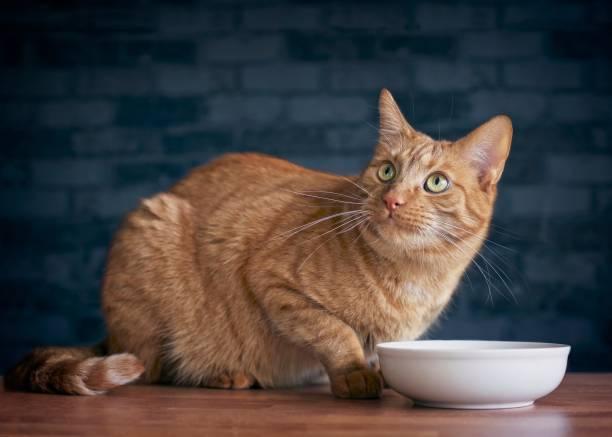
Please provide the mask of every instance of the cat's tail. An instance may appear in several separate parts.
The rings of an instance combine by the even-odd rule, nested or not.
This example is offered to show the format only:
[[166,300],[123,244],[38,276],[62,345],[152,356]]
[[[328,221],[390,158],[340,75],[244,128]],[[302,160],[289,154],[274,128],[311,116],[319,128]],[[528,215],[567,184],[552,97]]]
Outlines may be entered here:
[[5,375],[4,384],[7,389],[12,390],[67,394],[82,395],[92,395],[101,394],[112,388],[129,383],[137,379],[144,372],[144,367],[137,357],[128,353],[124,353],[105,356],[107,349],[104,342],[92,347],[76,347],[72,348],[54,347],[47,347],[35,349]]

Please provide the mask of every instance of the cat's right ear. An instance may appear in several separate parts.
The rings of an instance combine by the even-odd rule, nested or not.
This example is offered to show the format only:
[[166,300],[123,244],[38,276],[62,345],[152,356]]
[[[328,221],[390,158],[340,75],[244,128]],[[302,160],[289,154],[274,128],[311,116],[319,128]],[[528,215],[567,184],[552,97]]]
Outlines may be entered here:
[[409,124],[404,117],[399,107],[395,101],[391,93],[387,89],[383,88],[380,93],[379,100],[379,114],[380,118],[379,129],[379,136],[381,141],[385,139],[385,137],[392,137],[401,133],[402,132],[411,136],[416,132]]
[[504,115],[500,115],[492,118],[488,121],[457,142],[461,148],[463,156],[476,168],[479,174],[479,180],[484,187],[497,184],[503,172],[505,163],[508,157],[510,150],[513,132],[512,123],[509,117]]

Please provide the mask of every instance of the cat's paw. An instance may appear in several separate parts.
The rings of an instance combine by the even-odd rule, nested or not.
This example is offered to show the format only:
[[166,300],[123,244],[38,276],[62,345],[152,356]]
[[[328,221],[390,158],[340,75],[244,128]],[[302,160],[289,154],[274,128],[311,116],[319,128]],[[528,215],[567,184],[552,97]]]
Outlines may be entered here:
[[256,385],[256,381],[253,376],[245,372],[225,372],[221,374],[207,379],[204,385],[210,388],[235,389],[248,389]]
[[333,375],[330,375],[332,393],[338,398],[364,399],[380,398],[383,390],[383,380],[379,371],[368,368],[357,368]]

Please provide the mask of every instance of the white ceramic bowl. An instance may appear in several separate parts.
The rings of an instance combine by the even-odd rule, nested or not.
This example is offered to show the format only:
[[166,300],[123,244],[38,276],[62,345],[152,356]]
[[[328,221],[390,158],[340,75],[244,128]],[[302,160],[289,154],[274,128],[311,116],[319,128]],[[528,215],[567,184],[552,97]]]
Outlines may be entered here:
[[384,379],[390,387],[421,405],[433,407],[479,409],[512,408],[531,405],[535,400],[552,392],[561,382],[565,374],[570,346],[558,344],[545,343],[488,341],[413,341],[381,343],[376,346]]

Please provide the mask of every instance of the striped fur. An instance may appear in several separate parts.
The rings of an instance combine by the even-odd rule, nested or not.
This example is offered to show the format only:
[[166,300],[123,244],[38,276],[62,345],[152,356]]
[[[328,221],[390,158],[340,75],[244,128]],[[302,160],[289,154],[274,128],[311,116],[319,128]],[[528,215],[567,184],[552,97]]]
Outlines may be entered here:
[[[359,177],[349,178],[308,170],[279,159],[255,154],[229,154],[197,169],[165,193],[144,200],[125,219],[112,244],[103,281],[102,300],[109,335],[105,350],[52,348],[35,351],[5,379],[8,386],[20,389],[77,394],[96,394],[140,377],[147,383],[163,382],[220,388],[281,387],[328,379],[336,397],[366,398],[380,396],[383,383],[374,362],[374,345],[380,341],[419,338],[446,307],[463,273],[479,249],[488,230],[496,194],[496,187],[509,151],[512,129],[508,117],[496,117],[457,142],[437,141],[411,128],[386,89],[380,97],[380,138],[371,162]],[[436,195],[423,190],[423,182],[432,171],[443,172],[451,181],[451,189]],[[384,184],[376,175],[380,164],[389,161],[398,169],[396,178]],[[382,201],[385,195],[394,195],[403,205],[391,213]]]

